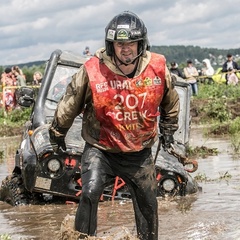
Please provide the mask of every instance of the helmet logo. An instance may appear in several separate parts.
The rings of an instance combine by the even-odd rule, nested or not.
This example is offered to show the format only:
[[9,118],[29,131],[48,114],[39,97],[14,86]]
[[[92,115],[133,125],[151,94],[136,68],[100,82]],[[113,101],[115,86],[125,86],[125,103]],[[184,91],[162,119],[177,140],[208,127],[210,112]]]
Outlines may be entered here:
[[142,32],[139,30],[132,30],[131,33],[132,38],[137,38],[142,37]]
[[124,25],[120,24],[122,25],[117,25],[117,28],[120,29],[129,29],[130,26],[128,25]]
[[109,29],[107,33],[107,34],[106,38],[110,40],[114,40],[115,34],[116,31],[111,29]]
[[118,31],[117,34],[116,40],[128,40],[129,39],[128,32],[126,30],[122,29]]

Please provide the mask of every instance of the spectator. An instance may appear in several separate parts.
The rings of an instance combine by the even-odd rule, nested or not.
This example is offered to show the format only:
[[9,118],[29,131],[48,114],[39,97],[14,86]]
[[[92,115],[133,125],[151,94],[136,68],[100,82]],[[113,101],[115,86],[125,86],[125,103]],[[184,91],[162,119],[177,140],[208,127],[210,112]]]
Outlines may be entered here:
[[41,72],[39,71],[35,71],[37,72],[34,72],[33,76],[33,80],[32,84],[35,85],[41,85],[42,80],[42,76],[43,77]]
[[15,86],[16,84],[16,79],[13,73],[11,68],[7,67],[4,71],[1,76],[1,84],[4,86]]
[[193,95],[197,95],[198,93],[198,88],[196,76],[197,78],[199,75],[198,70],[193,65],[193,64],[192,60],[188,60],[187,63],[187,67],[184,68],[184,74],[187,81],[191,86],[192,94]]
[[12,69],[14,75],[15,75],[17,82],[17,84],[15,85],[22,87],[22,86],[26,86],[26,78],[22,71],[18,66],[14,66]]
[[92,55],[88,46],[86,46],[84,52],[83,50],[83,55],[86,56],[92,56]]
[[171,62],[170,72],[182,78],[184,78],[183,73],[179,70],[178,65],[176,62]]
[[209,59],[205,59],[201,62],[203,63],[203,68],[201,70],[201,75],[204,76],[203,80],[204,82],[213,83],[212,76],[214,74],[214,70]]
[[225,75],[226,79],[226,84],[230,84],[235,85],[237,84],[239,80],[236,74],[236,73],[239,69],[237,62],[234,61],[233,58],[232,54],[228,53],[227,55],[227,59],[223,65],[222,68],[222,72],[226,72],[227,74]]
[[11,87],[17,86],[16,85],[16,79],[13,73],[11,68],[7,67],[4,71],[1,76],[1,83],[4,88],[3,89],[3,95],[4,93],[3,100],[3,104],[7,112],[11,111],[16,105],[15,93],[15,89]]
[[204,59],[202,62],[204,66],[202,69],[202,71],[201,71],[203,76],[211,77],[214,73],[214,70],[209,59]]

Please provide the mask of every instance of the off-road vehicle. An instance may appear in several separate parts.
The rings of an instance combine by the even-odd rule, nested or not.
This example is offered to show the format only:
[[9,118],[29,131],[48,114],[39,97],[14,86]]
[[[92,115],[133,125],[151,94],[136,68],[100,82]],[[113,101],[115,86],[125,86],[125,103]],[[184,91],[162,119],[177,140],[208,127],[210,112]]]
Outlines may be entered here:
[[[42,82],[37,94],[34,88],[26,87],[22,87],[17,94],[17,100],[19,105],[23,107],[32,107],[32,112],[28,122],[26,122],[23,135],[15,156],[15,166],[11,175],[6,177],[2,182],[0,193],[0,200],[5,201],[12,205],[35,203],[37,199],[43,200],[50,199],[55,197],[70,201],[74,200],[78,200],[81,194],[81,167],[80,162],[84,144],[84,141],[81,136],[81,114],[76,118],[65,139],[67,148],[66,152],[55,152],[50,143],[48,130],[54,114],[57,104],[64,93],[67,85],[71,80],[71,76],[77,72],[81,66],[88,59],[69,51],[54,50],[47,62],[45,71]],[[198,186],[184,166],[186,162],[178,162],[183,159],[175,152],[165,152],[160,148],[161,144],[159,141],[153,149],[156,155],[156,167],[158,187],[158,196],[173,195],[184,195],[187,193],[192,193],[198,191]],[[175,134],[176,146],[180,147],[183,156],[189,141],[190,119],[190,88],[188,84],[183,81],[176,81],[176,88],[179,94],[181,107],[179,122],[179,129]],[[125,184],[121,178],[118,177],[104,190],[102,199],[122,199],[131,197]]]

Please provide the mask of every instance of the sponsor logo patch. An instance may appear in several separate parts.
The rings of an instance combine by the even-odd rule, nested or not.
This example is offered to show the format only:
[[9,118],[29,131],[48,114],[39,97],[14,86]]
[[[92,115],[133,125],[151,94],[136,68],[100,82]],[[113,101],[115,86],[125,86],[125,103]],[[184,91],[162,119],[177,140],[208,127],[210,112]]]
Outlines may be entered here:
[[121,28],[125,29],[129,29],[129,25],[117,25],[118,30],[119,29]]
[[151,86],[152,84],[152,79],[148,77],[147,76],[144,80],[144,85],[147,86]]
[[106,38],[110,40],[114,40],[115,34],[115,30],[113,30],[109,29],[107,35],[107,37]]
[[128,32],[126,30],[122,29],[118,31],[117,34],[116,40],[128,40],[129,39],[128,34]]
[[156,76],[153,80],[154,85],[161,85],[162,84],[161,79],[160,77]]
[[108,91],[108,83],[107,82],[103,82],[103,83],[96,84],[96,89],[97,93],[100,93]]
[[143,86],[143,82],[142,79],[138,79],[136,82],[136,86],[139,87]]

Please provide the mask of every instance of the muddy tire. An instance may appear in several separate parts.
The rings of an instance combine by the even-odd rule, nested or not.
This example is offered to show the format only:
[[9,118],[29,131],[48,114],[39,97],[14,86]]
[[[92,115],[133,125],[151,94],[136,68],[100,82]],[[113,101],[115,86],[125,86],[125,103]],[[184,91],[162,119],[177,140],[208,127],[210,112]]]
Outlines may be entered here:
[[20,175],[16,174],[11,174],[13,175],[8,176],[2,181],[2,185],[0,191],[0,200],[6,202],[11,205],[14,206],[21,205],[25,205],[29,204],[28,198],[27,196],[27,192],[23,184],[23,181]]

